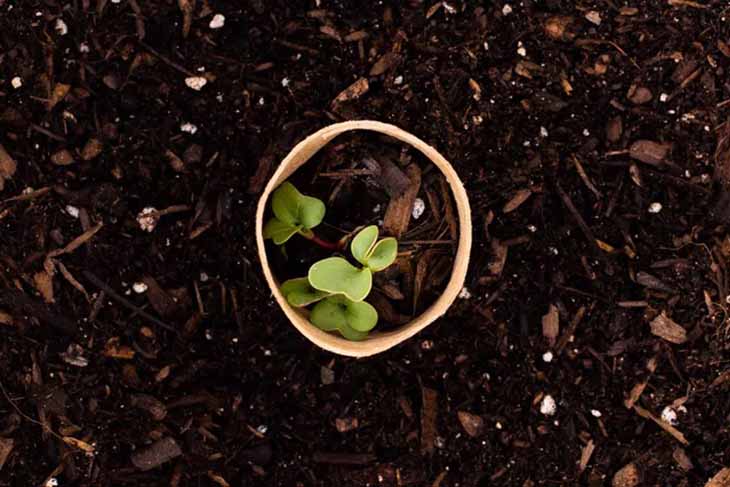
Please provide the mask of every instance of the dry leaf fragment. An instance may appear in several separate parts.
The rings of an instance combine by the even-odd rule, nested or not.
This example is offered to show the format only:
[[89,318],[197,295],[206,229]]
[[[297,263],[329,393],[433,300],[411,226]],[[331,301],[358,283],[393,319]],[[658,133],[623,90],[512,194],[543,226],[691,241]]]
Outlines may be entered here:
[[559,332],[559,315],[557,307],[555,305],[551,304],[547,313],[542,317],[542,330],[543,334],[550,346],[554,346]]
[[664,311],[650,322],[652,334],[672,343],[679,344],[686,342],[687,338],[686,330],[667,316]]
[[401,58],[399,54],[392,52],[388,52],[379,58],[376,62],[372,67],[369,74],[371,76],[378,76],[386,72],[394,67],[399,63]]
[[421,452],[424,454],[430,454],[434,451],[436,435],[436,424],[438,400],[438,395],[437,391],[426,387],[422,387],[421,433]]

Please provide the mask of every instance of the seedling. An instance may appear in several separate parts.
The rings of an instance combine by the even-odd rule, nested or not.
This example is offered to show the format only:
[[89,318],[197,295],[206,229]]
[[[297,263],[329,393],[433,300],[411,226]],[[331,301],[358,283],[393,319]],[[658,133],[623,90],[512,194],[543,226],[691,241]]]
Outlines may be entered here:
[[266,224],[263,230],[264,239],[271,239],[277,245],[282,245],[297,233],[307,239],[327,249],[336,250],[340,248],[339,244],[326,241],[316,236],[312,229],[321,223],[325,215],[325,204],[317,198],[304,195],[296,189],[295,185],[285,182],[275,190],[272,197],[272,209],[274,216]]
[[325,331],[337,331],[349,340],[363,340],[378,322],[378,314],[374,307],[364,300],[372,289],[372,274],[388,267],[393,263],[397,255],[398,244],[395,238],[390,237],[378,240],[379,232],[377,226],[372,225],[362,229],[352,240],[350,247],[353,257],[364,267],[357,267],[342,257],[335,256],[318,261],[310,267],[307,277],[292,279],[283,283],[280,290],[291,306],[304,307],[314,304],[309,318],[314,325]]

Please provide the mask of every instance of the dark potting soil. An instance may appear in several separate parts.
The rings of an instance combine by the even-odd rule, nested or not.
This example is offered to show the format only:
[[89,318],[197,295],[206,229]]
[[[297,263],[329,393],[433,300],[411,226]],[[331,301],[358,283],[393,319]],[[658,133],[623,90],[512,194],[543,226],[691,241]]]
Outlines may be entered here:
[[[391,267],[375,274],[373,290],[366,300],[378,310],[379,320],[375,331],[391,330],[403,325],[428,308],[443,292],[451,272],[458,236],[458,222],[452,193],[439,169],[421,153],[391,137],[369,132],[357,132],[340,135],[288,179],[304,194],[314,196],[325,202],[327,210],[323,223],[313,229],[317,236],[336,243],[346,237],[345,249],[333,252],[295,234],[282,248],[267,240],[267,250],[273,270],[279,281],[306,276],[311,265],[324,258],[340,255],[360,267],[349,252],[349,243],[358,230],[368,225],[378,225],[381,237],[396,237],[399,241],[399,256]],[[269,208],[267,218],[272,215]]]
[[[719,486],[728,481],[706,482],[730,466],[730,328],[727,317],[730,195],[730,13],[724,0],[702,0],[423,2],[208,0],[0,0],[0,486],[40,486],[52,477],[60,486],[558,486]],[[433,145],[452,163],[466,186],[472,207],[474,247],[465,292],[445,316],[402,345],[362,361],[339,357],[315,348],[288,323],[271,297],[257,263],[253,224],[257,200],[276,163],[302,138],[327,124],[347,119],[374,119],[398,125]],[[138,214],[148,206],[163,212],[151,233],[140,228]],[[185,78],[207,76],[200,92],[186,86]],[[222,28],[210,28],[215,13],[226,16]]]

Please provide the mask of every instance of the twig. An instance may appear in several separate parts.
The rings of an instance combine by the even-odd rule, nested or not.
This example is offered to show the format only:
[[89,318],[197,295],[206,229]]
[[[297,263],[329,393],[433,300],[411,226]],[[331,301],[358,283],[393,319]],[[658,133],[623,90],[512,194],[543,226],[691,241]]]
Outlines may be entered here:
[[314,452],[312,459],[315,463],[321,463],[335,465],[365,465],[374,462],[376,459],[375,455],[371,454],[346,453],[330,452]]
[[84,269],[83,275],[96,286],[122,305],[133,311],[138,315],[165,329],[174,333],[179,334],[178,330],[156,318],[142,309],[132,303],[120,295],[112,288],[101,280],[90,271]]
[[642,418],[650,419],[684,445],[688,445],[690,443],[686,439],[682,433],[669,423],[658,418],[649,411],[637,405],[634,405],[633,408]]
[[694,1],[688,0],[668,0],[668,4],[671,6],[685,6],[694,8],[705,9],[709,7]]
[[196,75],[182,66],[177,63],[173,61],[150,46],[143,41],[138,39],[138,43],[152,54],[173,68],[182,73],[186,75],[191,77]]
[[41,133],[54,140],[65,143],[67,140],[65,137],[58,135],[39,125],[31,123],[30,128],[40,133]]
[[280,45],[294,50],[308,53],[312,55],[318,55],[320,52],[312,48],[291,42],[283,40],[275,39],[273,42]]
[[597,243],[596,238],[592,231],[578,211],[568,194],[563,189],[560,184],[556,181],[556,189],[564,204],[571,214],[589,242],[590,245],[601,260],[606,261],[604,254],[600,250]]
[[584,183],[593,193],[598,200],[602,196],[599,190],[595,187],[585,171],[579,159],[573,154],[572,159],[577,171]]

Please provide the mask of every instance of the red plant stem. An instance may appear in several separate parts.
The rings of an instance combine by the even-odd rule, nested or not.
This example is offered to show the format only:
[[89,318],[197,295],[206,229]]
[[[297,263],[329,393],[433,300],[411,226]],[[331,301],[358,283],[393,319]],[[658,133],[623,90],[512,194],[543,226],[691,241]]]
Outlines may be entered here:
[[312,233],[310,240],[322,247],[326,249],[333,250],[340,250],[341,248],[339,242],[332,242],[319,238],[316,234]]

